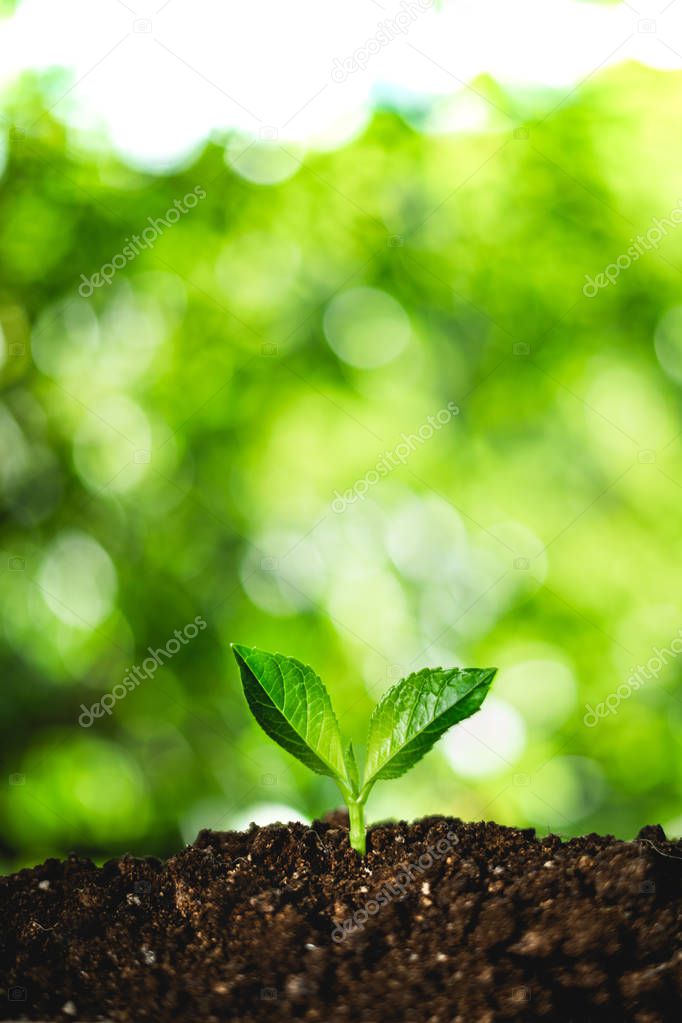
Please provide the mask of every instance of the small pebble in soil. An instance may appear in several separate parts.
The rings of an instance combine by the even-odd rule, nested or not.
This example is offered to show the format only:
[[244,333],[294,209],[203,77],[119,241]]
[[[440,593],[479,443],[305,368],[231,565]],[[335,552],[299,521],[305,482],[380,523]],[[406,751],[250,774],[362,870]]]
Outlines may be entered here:
[[75,1004],[72,1000],[68,1000],[62,1007],[61,1011],[67,1015],[75,1017],[77,1013],[77,1009]]
[[308,988],[306,984],[305,978],[299,975],[295,975],[288,978],[285,985],[285,989],[288,996],[295,999],[304,996],[308,993]]
[[38,884],[39,889],[44,890],[48,890],[50,887],[50,881],[45,879],[46,880],[41,880]]

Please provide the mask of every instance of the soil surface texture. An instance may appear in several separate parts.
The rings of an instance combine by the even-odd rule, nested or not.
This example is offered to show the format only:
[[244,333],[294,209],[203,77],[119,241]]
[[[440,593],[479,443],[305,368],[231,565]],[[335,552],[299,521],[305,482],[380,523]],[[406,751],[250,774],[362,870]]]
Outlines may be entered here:
[[252,828],[246,833],[201,832],[195,842],[167,861],[122,857],[99,866],[73,855],[0,879],[0,1019],[101,1020],[125,1023],[188,1021],[366,1023],[494,1023],[499,1020],[658,1023],[682,1019],[682,841],[668,842],[660,826],[645,827],[633,843],[593,834],[563,842],[554,835],[537,839],[533,831],[439,817],[373,827],[368,836],[368,856],[363,860],[349,847],[346,815],[336,812],[321,822]]

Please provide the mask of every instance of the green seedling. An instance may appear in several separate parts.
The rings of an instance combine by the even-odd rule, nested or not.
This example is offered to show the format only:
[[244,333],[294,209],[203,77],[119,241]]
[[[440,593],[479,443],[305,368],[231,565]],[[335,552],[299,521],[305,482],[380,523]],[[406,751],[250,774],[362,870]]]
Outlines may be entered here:
[[247,702],[255,718],[266,733],[287,751],[315,772],[333,778],[340,790],[349,812],[351,846],[363,856],[366,850],[364,810],[369,793],[377,781],[399,777],[424,756],[448,728],[479,711],[497,669],[425,668],[399,681],[383,695],[370,717],[364,775],[362,781],[352,743],[344,741],[326,688],[313,669],[293,658],[239,645],[233,645]]

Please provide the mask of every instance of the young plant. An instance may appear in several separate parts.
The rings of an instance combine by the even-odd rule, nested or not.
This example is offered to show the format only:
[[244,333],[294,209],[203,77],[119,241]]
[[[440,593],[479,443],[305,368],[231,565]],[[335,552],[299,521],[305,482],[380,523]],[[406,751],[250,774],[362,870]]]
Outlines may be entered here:
[[350,845],[364,856],[366,848],[364,809],[369,793],[377,781],[399,777],[425,755],[448,728],[477,712],[489,690],[496,669],[425,668],[401,680],[386,692],[374,709],[370,719],[364,775],[361,782],[352,742],[344,742],[325,686],[313,669],[293,658],[232,644],[247,701],[255,718],[268,735],[313,771],[334,778],[350,814]]

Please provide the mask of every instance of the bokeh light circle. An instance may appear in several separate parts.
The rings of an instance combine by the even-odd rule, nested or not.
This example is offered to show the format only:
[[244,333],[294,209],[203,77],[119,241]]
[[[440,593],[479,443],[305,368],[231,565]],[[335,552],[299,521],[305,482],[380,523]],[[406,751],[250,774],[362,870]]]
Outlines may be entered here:
[[546,658],[534,658],[515,663],[500,671],[495,681],[496,694],[504,698],[520,712],[528,723],[546,728],[558,725],[574,711],[577,703],[577,683],[571,668],[563,661]]
[[410,321],[400,303],[386,292],[371,287],[358,287],[346,291],[332,299],[324,315],[324,332],[330,347],[341,360],[352,366],[363,369],[371,369],[390,363],[402,352],[408,343],[411,333]]
[[472,717],[452,728],[443,739],[443,751],[449,763],[456,773],[471,778],[485,777],[508,771],[522,754],[526,743],[526,731],[522,715],[510,704],[494,696],[488,696],[481,710]]
[[676,306],[665,313],[656,328],[654,339],[654,346],[659,363],[668,376],[682,384],[682,306]]
[[237,137],[227,145],[225,156],[226,162],[236,174],[255,185],[272,185],[282,183],[295,175],[302,163],[302,155],[290,142],[284,147],[273,141],[250,140]]
[[56,617],[66,624],[78,629],[93,629],[107,618],[113,607],[117,589],[117,580],[115,568],[108,554],[96,541],[86,534],[74,530],[60,534],[46,551],[38,576],[38,582],[45,602]]

